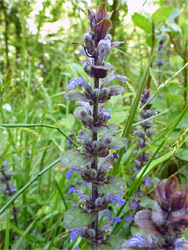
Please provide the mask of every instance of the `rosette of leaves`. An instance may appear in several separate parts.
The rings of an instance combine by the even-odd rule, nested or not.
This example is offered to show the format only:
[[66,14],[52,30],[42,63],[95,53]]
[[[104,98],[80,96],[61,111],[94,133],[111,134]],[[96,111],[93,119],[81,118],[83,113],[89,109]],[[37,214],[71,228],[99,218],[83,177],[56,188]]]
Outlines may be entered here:
[[[188,246],[188,242],[183,239],[184,232],[188,225],[188,184],[184,185],[180,185],[178,180],[176,176],[172,176],[157,184],[155,192],[155,199],[156,201],[153,210],[151,211],[147,209],[142,210],[136,213],[134,220],[137,225],[141,228],[145,230],[150,236],[150,241],[147,237],[143,236],[137,235],[133,238],[127,242],[125,242],[122,249],[128,249],[123,247],[128,246],[137,246],[141,248],[146,247],[143,249],[164,249],[175,250],[186,249]],[[147,245],[141,244],[141,237],[145,237],[145,243],[147,240]]]
[[[104,248],[111,245],[109,232],[109,225],[114,223],[120,221],[120,217],[112,219],[111,216],[106,227],[99,226],[99,212],[101,217],[109,204],[117,204],[121,206],[126,202],[123,198],[125,190],[124,182],[122,178],[107,175],[107,171],[116,161],[118,157],[116,153],[110,154],[110,150],[118,150],[126,145],[126,138],[118,138],[114,136],[118,126],[114,124],[107,124],[110,119],[110,110],[105,109],[104,103],[109,100],[112,96],[116,96],[124,91],[123,87],[117,85],[109,87],[109,83],[116,78],[123,82],[127,82],[123,76],[115,74],[112,66],[104,62],[104,59],[110,52],[111,47],[117,46],[122,42],[111,42],[112,37],[107,33],[112,24],[110,20],[111,12],[108,16],[105,3],[101,3],[96,12],[88,9],[88,16],[90,23],[90,27],[88,31],[84,36],[85,45],[74,41],[74,44],[83,46],[83,55],[88,56],[84,63],[84,69],[89,78],[93,79],[92,83],[80,75],[76,78],[71,79],[66,89],[74,89],[76,85],[83,88],[83,92],[75,90],[66,93],[65,98],[69,100],[76,100],[78,105],[74,112],[74,116],[81,120],[84,128],[79,133],[77,140],[80,145],[79,149],[73,149],[63,154],[61,161],[61,167],[70,169],[66,175],[67,178],[70,178],[73,172],[80,174],[83,180],[83,182],[81,186],[71,187],[68,192],[73,192],[79,195],[81,205],[69,208],[64,216],[64,228],[73,230],[69,237],[74,241],[77,235],[81,236],[90,242],[93,249]],[[81,189],[82,185],[87,185],[89,188],[89,194],[85,194]]]

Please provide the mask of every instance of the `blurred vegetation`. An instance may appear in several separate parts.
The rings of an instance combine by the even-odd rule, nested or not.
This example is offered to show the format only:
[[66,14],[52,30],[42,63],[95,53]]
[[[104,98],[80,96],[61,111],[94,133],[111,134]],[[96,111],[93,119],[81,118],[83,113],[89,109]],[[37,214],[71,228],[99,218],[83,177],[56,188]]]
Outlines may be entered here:
[[[73,77],[77,77],[78,73],[85,74],[80,63],[84,58],[79,50],[80,48],[70,44],[74,41],[83,42],[83,33],[87,32],[88,23],[87,14],[87,8],[95,9],[102,1],[74,0],[70,1],[56,0],[37,1],[31,0],[0,0],[0,124],[39,124],[33,127],[19,126],[12,128],[6,128],[0,125],[1,140],[0,149],[0,167],[4,161],[8,162],[12,177],[11,182],[19,190],[48,165],[60,157],[67,148],[67,140],[59,130],[68,135],[74,134],[74,141],[82,124],[72,115],[76,103],[64,99],[65,87]],[[137,84],[149,60],[152,50],[161,37],[165,36],[161,85],[158,84],[159,67],[157,65],[158,55],[155,53],[150,73],[150,83],[151,95],[159,90],[152,104],[159,113],[166,111],[165,113],[153,119],[155,131],[160,134],[180,113],[186,105],[188,93],[188,67],[186,67],[163,87],[164,82],[169,79],[187,63],[188,53],[188,6],[186,1],[164,0],[154,1],[150,4],[158,9],[151,14],[141,11],[130,16],[128,6],[124,0],[105,1],[109,12],[114,10],[112,17],[113,26],[110,32],[113,36],[113,41],[124,41],[119,47],[113,49],[107,60],[117,68],[117,73],[126,76],[128,81],[125,93],[109,101],[107,107],[112,110],[112,116],[111,123],[117,123],[121,130],[127,120],[131,105],[137,91]],[[60,164],[57,164],[43,175],[38,178],[36,182],[27,189],[15,200],[14,205],[18,210],[17,214],[18,224],[14,224],[12,212],[13,203],[0,217],[0,249],[70,249],[80,242],[80,237],[74,245],[68,237],[69,233],[63,229],[62,218],[66,209],[77,201],[67,194],[68,187],[75,185],[80,177],[76,176],[70,180],[65,179],[66,170],[62,170]],[[151,177],[161,179],[166,178],[175,172],[184,185],[187,181],[188,154],[186,137],[188,120],[188,116],[185,115],[159,152],[159,156],[166,155],[173,147],[174,143],[178,144],[178,148],[173,157],[158,164],[156,169],[152,171]],[[130,187],[132,182],[129,171],[132,165],[125,172],[126,186]],[[0,207],[4,206],[10,198],[0,192]],[[159,139],[150,147],[151,155],[160,143]],[[129,144],[130,148],[137,140],[132,133]],[[79,245],[83,249],[89,249],[83,239]],[[119,233],[123,238],[127,237],[127,228]],[[121,164],[121,168],[125,165],[127,154]],[[146,187],[145,193],[150,192]],[[118,213],[116,207],[114,213]],[[54,127],[45,127],[47,125]],[[152,184],[154,188],[155,181]],[[184,137],[180,138],[183,133]],[[121,172],[117,173],[122,176]]]

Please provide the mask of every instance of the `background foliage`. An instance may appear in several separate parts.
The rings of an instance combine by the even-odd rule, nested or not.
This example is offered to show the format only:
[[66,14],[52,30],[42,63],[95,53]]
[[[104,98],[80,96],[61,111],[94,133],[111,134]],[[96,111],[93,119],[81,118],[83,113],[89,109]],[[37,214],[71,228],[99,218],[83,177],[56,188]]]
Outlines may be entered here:
[[[76,175],[70,181],[64,177],[67,171],[61,168],[58,159],[69,147],[64,133],[68,136],[74,133],[73,141],[82,125],[72,114],[75,107],[74,103],[64,99],[65,87],[71,78],[76,77],[78,73],[85,74],[79,62],[83,56],[76,46],[70,45],[74,41],[81,41],[83,33],[87,31],[87,7],[95,8],[103,1],[96,1],[92,3],[83,0],[69,1],[56,0],[52,1],[9,1],[1,0],[0,45],[1,54],[0,65],[0,121],[1,125],[0,166],[6,161],[11,171],[11,184],[16,186],[16,193],[21,190],[14,202],[9,204],[2,212],[0,219],[0,248],[5,249],[9,246],[13,249],[70,249],[79,243],[80,238],[74,243],[68,238],[70,232],[64,230],[62,221],[65,210],[78,200],[66,193],[69,188],[76,185],[79,179]],[[188,90],[187,66],[178,72],[187,62],[188,52],[188,20],[186,15],[188,8],[185,0],[179,1],[164,0],[151,2],[156,10],[151,14],[142,11],[132,14],[131,19],[126,1],[106,1],[108,11],[115,10],[112,16],[113,26],[111,32],[115,40],[124,42],[120,47],[114,48],[107,60],[112,63],[117,69],[118,74],[125,75],[128,81],[124,86],[128,89],[121,95],[109,101],[106,107],[112,110],[112,116],[111,123],[116,123],[122,132],[131,111],[130,108],[137,93],[138,83],[149,61],[152,50],[152,23],[155,23],[155,35],[153,39],[155,45],[161,36],[165,36],[161,85],[158,84],[158,56],[155,52],[150,70],[150,83],[151,95],[156,94],[152,103],[152,107],[162,114],[152,119],[157,134],[148,146],[151,157],[157,151],[156,158],[150,165],[151,186],[143,188],[145,195],[142,201],[145,207],[152,207],[153,189],[157,182],[175,173],[179,177],[181,184],[187,184],[187,170],[188,154],[186,137],[188,120],[186,114],[179,119],[179,115],[186,106]],[[120,164],[114,171],[114,175],[122,176],[126,182],[127,190],[125,197],[129,198],[134,192],[134,188],[139,182],[139,175],[133,183],[132,173],[134,145],[137,139],[133,132],[139,117],[138,111],[129,137],[128,149],[124,155]],[[122,223],[112,230],[124,240],[135,233],[135,225]],[[5,206],[10,199],[1,192],[0,197],[0,207]],[[16,224],[12,212],[13,207],[18,208]],[[89,249],[84,240],[78,245],[83,249]],[[122,212],[128,213],[130,207],[128,203]],[[114,214],[118,214],[118,208],[114,207]]]

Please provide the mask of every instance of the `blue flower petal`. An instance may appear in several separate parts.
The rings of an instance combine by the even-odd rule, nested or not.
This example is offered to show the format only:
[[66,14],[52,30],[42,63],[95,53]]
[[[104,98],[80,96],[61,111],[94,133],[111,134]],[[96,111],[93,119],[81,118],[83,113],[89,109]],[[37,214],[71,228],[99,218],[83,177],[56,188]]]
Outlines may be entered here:
[[71,79],[69,83],[65,88],[66,89],[74,89],[77,82],[78,84],[78,86],[81,87],[82,85],[82,80],[79,78],[75,78]]

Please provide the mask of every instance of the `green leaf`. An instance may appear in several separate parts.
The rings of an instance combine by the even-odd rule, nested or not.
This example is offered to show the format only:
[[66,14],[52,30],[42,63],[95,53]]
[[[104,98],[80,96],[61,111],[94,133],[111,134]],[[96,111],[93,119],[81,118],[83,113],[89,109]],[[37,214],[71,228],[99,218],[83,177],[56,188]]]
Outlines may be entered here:
[[[152,35],[151,33],[148,37],[147,35],[146,42],[150,47],[152,47]],[[156,37],[154,41],[154,46],[156,46],[157,41]]]
[[82,154],[79,150],[75,149],[71,150],[70,150],[62,155],[61,160],[61,166],[65,168],[80,166],[87,164],[89,162],[85,159],[86,157],[86,156]]
[[116,150],[120,149],[125,146],[127,142],[127,138],[123,137],[111,137],[112,141],[111,146],[110,144],[110,149],[115,149]]
[[173,9],[172,6],[163,6],[161,7],[155,11],[152,15],[152,19],[155,23],[156,24],[160,23],[161,21],[165,21],[168,17],[172,10]]
[[118,128],[118,126],[114,124],[108,124],[103,126],[102,126],[97,129],[97,132],[100,133],[115,134]]
[[123,238],[121,238],[117,236],[111,236],[109,240],[104,244],[100,246],[100,250],[121,250],[121,249],[123,242]]
[[73,91],[66,93],[64,97],[65,99],[72,100],[87,101],[88,101],[88,98],[82,93],[78,91]]
[[188,39],[188,18],[186,21],[182,26],[182,32],[183,36],[187,41]]
[[90,214],[86,213],[81,209],[77,207],[71,207],[65,212],[64,217],[63,225],[66,229],[70,229],[83,227],[88,225],[96,218]]
[[76,63],[70,63],[69,65],[72,71],[75,72],[79,72],[83,70],[82,66],[80,64]]
[[151,21],[147,18],[137,13],[133,13],[135,14],[132,16],[132,20],[136,26],[137,26],[143,30],[147,33],[151,33],[152,31],[152,25]]
[[178,150],[175,156],[180,159],[184,161],[187,161],[188,163],[188,149],[185,149],[182,148],[178,149]]
[[181,29],[180,28],[175,22],[175,18],[179,17],[181,13],[181,10],[177,9],[176,9],[172,11],[168,18],[167,23],[170,28],[175,32],[177,32],[181,33]]
[[176,9],[172,11],[168,18],[168,23],[171,24],[169,23],[174,23],[174,19],[178,17],[179,15],[180,17],[181,11],[182,10]]
[[106,196],[107,195],[110,193],[116,194],[119,195],[124,195],[125,189],[125,184],[123,179],[118,177],[111,176],[109,180],[108,184],[106,184],[100,187],[99,190],[100,191]]

